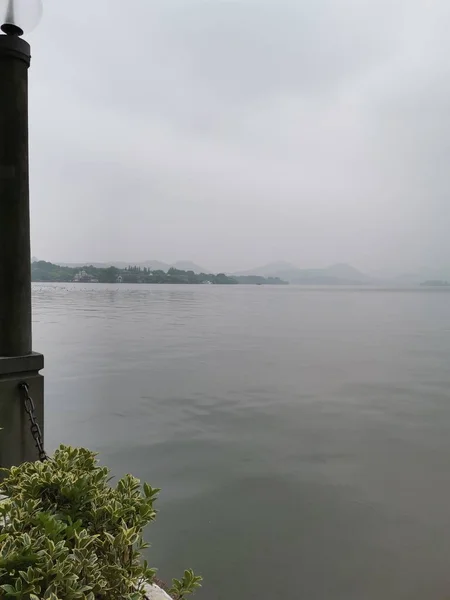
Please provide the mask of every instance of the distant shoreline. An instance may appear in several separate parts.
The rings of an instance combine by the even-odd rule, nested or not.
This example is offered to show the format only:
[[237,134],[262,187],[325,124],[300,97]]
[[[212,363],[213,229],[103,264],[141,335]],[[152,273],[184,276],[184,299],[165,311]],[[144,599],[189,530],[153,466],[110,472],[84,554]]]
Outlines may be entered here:
[[54,282],[65,283],[74,283],[145,284],[178,284],[201,285],[288,285],[288,283],[276,277],[267,277],[247,275],[241,276],[229,276],[223,273],[215,274],[198,273],[171,268],[166,272],[162,270],[153,270],[131,265],[123,269],[115,267],[104,268],[87,265],[81,268],[63,266],[44,261],[34,261],[31,267],[32,282],[50,283]]
[[450,282],[446,281],[434,280],[430,280],[432,281],[426,281],[421,284],[421,286],[430,287],[450,287]]

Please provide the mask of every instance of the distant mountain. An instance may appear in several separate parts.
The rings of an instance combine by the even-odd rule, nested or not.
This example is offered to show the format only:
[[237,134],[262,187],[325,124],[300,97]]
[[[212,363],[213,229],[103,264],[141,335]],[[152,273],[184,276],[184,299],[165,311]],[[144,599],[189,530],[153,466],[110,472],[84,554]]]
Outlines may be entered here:
[[236,272],[235,275],[240,276],[250,276],[252,275],[266,277],[279,276],[280,273],[287,273],[294,272],[298,271],[298,268],[291,264],[287,262],[283,261],[271,263],[270,264],[255,268],[249,270]]
[[[140,262],[132,266],[137,266],[143,268],[145,267],[152,270],[159,270],[166,271],[172,266],[169,264],[164,262],[153,260],[147,260],[149,261]],[[120,267],[120,263],[116,263],[111,266],[119,266],[120,269],[125,267]]]
[[170,266],[180,270],[187,271],[192,271],[197,274],[203,273],[208,274],[212,272],[208,269],[206,269],[196,264],[191,261],[178,261]]
[[304,285],[356,285],[371,283],[371,278],[355,268],[346,264],[336,264],[326,268],[318,269],[301,269],[287,262],[277,262],[241,273],[236,273],[237,276],[252,275],[260,275],[266,277],[276,277],[293,284]]
[[[65,267],[80,268],[86,266],[92,266],[98,268],[107,268],[112,266],[123,269],[131,265],[143,268],[145,267],[152,270],[160,270],[167,272],[171,267],[185,271],[193,271],[197,274],[204,273],[211,273],[211,271],[203,268],[190,261],[179,261],[173,264],[171,264],[155,260],[147,260],[149,261],[137,262],[112,261],[110,262],[91,262],[63,263],[57,262],[56,264]],[[37,262],[37,259],[33,259],[32,262]]]
[[368,283],[372,280],[370,277],[352,266],[344,263],[340,263],[331,266],[323,270],[330,276],[335,277],[342,280],[346,280],[352,282],[364,283]]

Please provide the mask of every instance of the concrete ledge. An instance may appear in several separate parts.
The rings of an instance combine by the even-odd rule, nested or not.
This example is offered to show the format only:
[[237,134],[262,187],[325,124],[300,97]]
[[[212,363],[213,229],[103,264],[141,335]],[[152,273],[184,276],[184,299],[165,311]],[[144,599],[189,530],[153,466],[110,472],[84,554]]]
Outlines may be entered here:
[[42,354],[37,353],[33,353],[29,355],[16,357],[0,357],[0,377],[2,376],[23,373],[38,372],[44,368],[44,358]]
[[146,589],[146,595],[148,599],[149,600],[172,600],[168,594],[163,590],[159,587],[157,585],[153,584],[154,585],[147,586]]

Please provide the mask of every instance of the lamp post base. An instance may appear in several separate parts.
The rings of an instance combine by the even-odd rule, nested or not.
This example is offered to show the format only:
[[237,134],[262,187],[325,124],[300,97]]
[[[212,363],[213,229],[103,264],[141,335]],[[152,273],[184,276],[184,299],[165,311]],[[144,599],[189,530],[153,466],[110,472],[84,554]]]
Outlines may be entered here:
[[30,431],[30,425],[19,387],[21,383],[26,383],[35,406],[37,420],[41,427],[44,421],[44,378],[39,372],[44,368],[44,357],[40,354],[34,353],[29,355],[18,357],[0,357],[0,428],[0,467],[7,468],[25,462],[38,460],[39,454]]

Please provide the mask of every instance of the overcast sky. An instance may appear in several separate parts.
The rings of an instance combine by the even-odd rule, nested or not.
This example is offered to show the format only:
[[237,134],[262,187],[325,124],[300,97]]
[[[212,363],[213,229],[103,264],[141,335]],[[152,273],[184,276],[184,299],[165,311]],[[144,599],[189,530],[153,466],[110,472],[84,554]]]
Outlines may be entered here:
[[321,267],[334,262],[348,262],[367,270],[389,267],[408,269],[425,265],[450,266],[450,1],[444,0],[132,0],[45,0],[43,21],[28,38],[32,44],[33,58],[30,80],[31,181],[33,255],[52,261],[125,261],[190,259],[210,269],[235,270],[284,259],[301,266]]

